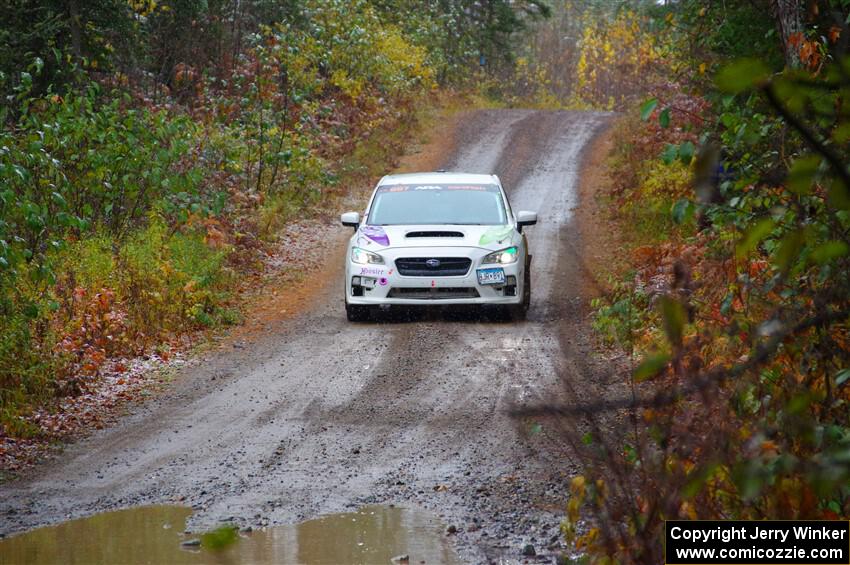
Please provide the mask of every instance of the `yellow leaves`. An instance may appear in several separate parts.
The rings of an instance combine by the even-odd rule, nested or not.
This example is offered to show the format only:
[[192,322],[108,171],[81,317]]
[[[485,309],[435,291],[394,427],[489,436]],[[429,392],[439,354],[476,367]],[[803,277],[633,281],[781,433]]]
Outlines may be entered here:
[[737,431],[737,434],[739,441],[744,442],[748,440],[753,434],[753,432],[748,425],[744,424],[739,427]]
[[643,180],[640,186],[640,195],[647,198],[647,204],[653,206],[690,195],[692,174],[689,166],[683,164],[680,159],[676,159],[668,164],[660,160],[651,161],[643,172]]
[[579,43],[579,58],[575,73],[577,97],[588,105],[600,108],[613,108],[625,95],[621,88],[615,88],[611,85],[640,84],[645,80],[650,68],[662,55],[655,47],[656,40],[653,34],[644,30],[642,26],[644,20],[633,11],[627,10],[617,14],[613,20],[600,20],[587,15],[583,23],[582,37]]
[[[144,17],[148,16],[155,11],[158,5],[157,0],[127,0],[128,5],[137,15]],[[167,11],[169,8],[167,5],[162,7],[162,11]]]
[[575,542],[575,547],[579,550],[586,549],[594,545],[597,540],[598,540],[600,532],[599,528],[591,528],[587,533],[582,536],[578,537]]
[[335,69],[331,75],[330,80],[331,84],[338,88],[352,99],[357,99],[363,91],[364,85],[363,81],[355,78],[351,78],[347,72],[343,69]]
[[434,71],[427,63],[427,51],[423,48],[409,43],[397,28],[388,28],[380,34],[376,43],[377,59],[380,63],[379,70],[380,76],[388,78],[392,89],[396,90],[407,86],[406,82],[410,80],[417,80],[423,87],[428,88],[434,83]]
[[577,522],[580,516],[580,511],[582,500],[575,497],[571,497],[567,504],[567,515],[569,519],[573,522]]
[[595,490],[596,500],[598,504],[608,496],[608,489],[606,483],[601,479],[597,479],[595,483]]
[[687,501],[683,501],[680,506],[678,511],[679,517],[683,519],[696,520],[698,517],[695,509],[691,503]]
[[571,480],[570,485],[570,491],[572,496],[584,498],[586,490],[586,481],[585,477],[581,475],[577,475]]
[[698,70],[700,75],[704,75],[707,69],[707,65],[704,62],[699,65]]
[[[577,538],[577,527],[581,517],[581,508],[585,501],[589,486],[586,478],[580,474],[571,479],[569,488],[570,494],[567,504],[565,520],[561,523],[561,531],[568,543],[574,543],[577,549],[586,549],[591,547],[597,542],[599,535],[599,530],[594,528]],[[607,495],[607,487],[601,479],[593,482],[591,490],[593,497],[593,504],[600,507]]]
[[584,502],[586,493],[586,480],[584,476],[578,475],[571,480],[570,485],[570,496],[567,505],[566,513],[567,517],[561,524],[561,530],[568,542],[573,541],[576,533],[576,527],[579,521],[581,507]]

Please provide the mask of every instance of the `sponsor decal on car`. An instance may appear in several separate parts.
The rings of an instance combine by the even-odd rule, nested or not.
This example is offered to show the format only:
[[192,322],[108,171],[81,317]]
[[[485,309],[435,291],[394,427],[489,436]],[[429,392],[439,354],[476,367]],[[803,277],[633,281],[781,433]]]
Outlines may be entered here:
[[486,245],[490,243],[507,239],[513,231],[513,227],[509,225],[503,226],[495,226],[487,230],[481,237],[479,241],[479,245]]
[[367,276],[379,276],[383,277],[386,273],[384,268],[380,267],[361,267],[359,274]]
[[361,233],[366,237],[378,244],[384,246],[388,246],[390,243],[388,236],[382,226],[365,225],[360,228]]
[[476,191],[499,192],[499,186],[490,184],[435,184],[433,185],[385,185],[378,188],[376,192],[388,192],[392,193],[412,191],[434,190],[459,191]]

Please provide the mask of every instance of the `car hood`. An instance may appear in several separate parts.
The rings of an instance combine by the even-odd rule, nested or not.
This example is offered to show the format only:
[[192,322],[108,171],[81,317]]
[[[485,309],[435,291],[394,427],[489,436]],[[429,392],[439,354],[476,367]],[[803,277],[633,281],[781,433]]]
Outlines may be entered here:
[[367,250],[378,251],[383,249],[429,247],[473,247],[490,250],[502,249],[519,243],[519,234],[512,225],[484,226],[456,225],[423,225],[383,226],[361,225],[354,236],[354,244]]

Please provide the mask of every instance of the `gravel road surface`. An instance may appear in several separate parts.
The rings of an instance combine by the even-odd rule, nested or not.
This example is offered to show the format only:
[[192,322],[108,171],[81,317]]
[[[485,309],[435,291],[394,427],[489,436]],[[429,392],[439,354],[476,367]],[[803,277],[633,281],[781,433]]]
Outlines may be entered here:
[[533,255],[533,299],[528,321],[515,323],[476,314],[431,311],[419,317],[392,316],[374,323],[354,324],[346,322],[342,302],[341,245],[347,234],[340,226],[340,250],[331,276],[308,273],[302,284],[316,286],[312,304],[298,317],[271,325],[264,336],[205,354],[192,366],[183,369],[165,393],[134,410],[117,424],[67,448],[60,456],[37,467],[28,477],[0,485],[0,533],[5,534],[106,510],[142,504],[173,503],[190,505],[196,510],[190,525],[200,530],[226,519],[254,527],[295,522],[372,503],[422,507],[442,516],[445,524],[455,526],[454,543],[463,561],[517,560],[528,542],[541,553],[558,551],[557,528],[569,476],[578,469],[559,435],[571,431],[537,426],[506,414],[510,409],[542,403],[608,394],[607,375],[593,354],[581,293],[583,282],[574,217],[583,149],[609,118],[603,113],[488,110],[467,113],[455,130],[454,150],[443,165],[450,170],[499,174],[516,209],[538,210],[540,224],[527,230]]

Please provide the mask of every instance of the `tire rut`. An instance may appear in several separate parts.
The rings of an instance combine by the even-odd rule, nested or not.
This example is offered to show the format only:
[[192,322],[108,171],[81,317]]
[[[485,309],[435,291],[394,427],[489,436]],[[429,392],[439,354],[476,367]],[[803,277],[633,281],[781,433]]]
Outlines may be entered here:
[[313,305],[299,317],[281,324],[240,350],[212,352],[182,373],[170,391],[112,427],[69,447],[62,456],[38,469],[33,477],[0,486],[0,534],[119,507],[182,501],[196,509],[189,526],[201,530],[226,517],[253,527],[293,522],[374,502],[413,505],[433,511],[462,530],[453,538],[463,560],[475,562],[513,556],[528,539],[549,540],[558,533],[558,512],[572,467],[558,434],[576,434],[579,430],[553,428],[535,433],[532,422],[509,417],[512,409],[555,400],[571,401],[605,394],[605,369],[594,363],[579,292],[582,274],[571,210],[578,205],[577,179],[582,149],[608,118],[604,113],[491,110],[468,113],[458,127],[454,154],[443,163],[446,168],[499,173],[516,209],[538,209],[542,222],[527,233],[534,253],[533,274],[536,285],[528,322],[508,323],[477,314],[430,312],[422,316],[391,318],[368,324],[348,324],[342,311],[342,269],[331,269],[335,280],[320,287]]

